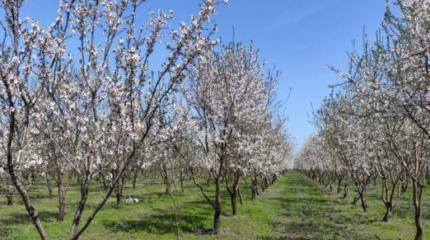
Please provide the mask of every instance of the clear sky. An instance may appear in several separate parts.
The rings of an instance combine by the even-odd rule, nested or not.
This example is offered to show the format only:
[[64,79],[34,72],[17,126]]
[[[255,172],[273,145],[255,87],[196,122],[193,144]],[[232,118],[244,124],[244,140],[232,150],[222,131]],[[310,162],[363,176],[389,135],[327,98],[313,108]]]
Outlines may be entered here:
[[[230,0],[229,4],[219,6],[214,19],[218,26],[218,34],[225,42],[232,39],[232,31],[233,25],[235,30],[235,40],[247,42],[253,40],[267,66],[276,68],[282,72],[278,93],[279,99],[286,101],[291,89],[290,96],[286,104],[288,119],[287,126],[295,139],[297,151],[301,145],[315,130],[312,125],[312,105],[317,108],[323,97],[329,93],[328,85],[339,81],[336,76],[327,66],[331,65],[339,69],[345,69],[347,64],[346,51],[350,50],[354,39],[360,43],[364,27],[371,37],[383,19],[386,4],[384,0]],[[196,12],[198,4],[202,0],[147,0],[148,4],[142,10],[142,18],[148,19],[145,10],[172,9],[176,12],[176,19],[187,21],[191,13]],[[43,23],[49,23],[55,15],[58,0],[27,0],[23,13]]]
[[253,40],[256,46],[260,49],[262,58],[270,65],[275,65],[282,73],[278,94],[280,99],[287,99],[291,87],[291,94],[286,104],[288,119],[287,125],[295,140],[297,152],[301,145],[315,130],[311,123],[313,107],[318,107],[323,97],[330,93],[328,85],[339,81],[336,75],[328,68],[329,64],[339,69],[347,69],[347,57],[346,52],[352,48],[352,41],[357,40],[358,46],[361,41],[364,28],[371,38],[383,19],[386,4],[386,0],[231,0],[228,5],[220,9],[216,20],[219,25],[221,35],[228,39],[231,35],[231,26],[235,25],[236,39],[246,41]]

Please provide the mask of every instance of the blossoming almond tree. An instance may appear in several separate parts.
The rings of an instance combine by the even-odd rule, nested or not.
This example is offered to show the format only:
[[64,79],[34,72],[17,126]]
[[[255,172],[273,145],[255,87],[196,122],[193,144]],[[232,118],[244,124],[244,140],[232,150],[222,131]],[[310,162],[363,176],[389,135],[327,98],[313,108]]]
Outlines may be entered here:
[[244,70],[246,60],[240,55],[245,53],[242,51],[235,54],[234,48],[224,47],[220,53],[214,52],[209,52],[199,60],[196,66],[196,70],[191,83],[190,93],[186,96],[195,113],[195,117],[197,120],[196,126],[199,130],[197,133],[201,155],[201,161],[199,165],[203,168],[208,170],[209,174],[215,185],[215,195],[213,200],[206,194],[203,186],[199,184],[192,171],[194,182],[210,205],[214,210],[213,232],[217,234],[220,232],[220,219],[222,210],[221,201],[221,184],[223,176],[227,167],[226,164],[230,146],[237,131],[234,127],[235,110],[239,108],[240,104],[239,100],[248,100],[247,95],[243,99],[238,91],[242,92],[250,79],[248,73]]
[[[373,146],[378,145],[369,151],[372,162],[376,163],[375,168],[383,180],[387,178],[387,174],[395,174],[392,185],[391,193],[395,184],[405,173],[412,183],[412,199],[415,209],[416,239],[423,239],[423,230],[421,222],[421,199],[425,173],[428,163],[428,94],[429,72],[428,47],[429,39],[428,30],[430,25],[429,16],[429,1],[423,0],[407,0],[398,2],[399,11],[397,16],[391,9],[387,11],[382,31],[377,36],[377,40],[372,44],[365,40],[362,54],[350,54],[350,74],[341,74],[345,81],[344,93],[354,96],[358,116],[369,123],[361,131],[369,137]],[[387,197],[387,187],[383,187],[384,201],[389,216],[393,204],[392,197]]]
[[254,132],[250,131],[250,126],[258,126],[267,122],[267,102],[269,97],[261,67],[258,60],[258,56],[252,47],[247,48],[240,44],[231,43],[221,47],[220,51],[209,51],[199,59],[195,66],[195,70],[190,78],[188,92],[184,94],[191,108],[190,112],[196,122],[195,129],[199,155],[195,166],[207,170],[215,185],[214,200],[210,199],[205,190],[192,173],[195,184],[200,190],[208,203],[214,210],[214,233],[220,233],[220,220],[222,208],[221,203],[221,182],[229,179],[230,188],[233,198],[237,192],[238,182],[244,171],[246,159],[254,149]]
[[[21,197],[28,213],[41,238],[46,239],[47,235],[41,224],[40,219],[25,187],[18,166],[25,166],[30,160],[35,140],[33,136],[33,129],[35,129],[35,122],[43,121],[40,114],[37,114],[37,105],[44,96],[44,89],[53,74],[52,64],[64,54],[63,44],[64,40],[64,35],[58,33],[57,29],[66,29],[67,21],[63,24],[56,22],[47,29],[43,28],[34,21],[27,19],[23,20],[20,15],[20,10],[24,1],[15,1],[3,0],[1,4],[5,19],[1,23],[3,37],[0,46],[1,61],[0,76],[1,81],[0,90],[0,122],[1,126],[0,135],[0,143],[4,153],[1,160],[4,164],[12,183]],[[59,17],[64,13],[60,8]]]
[[[140,150],[154,124],[154,118],[163,101],[183,80],[185,71],[202,50],[213,44],[207,36],[206,24],[214,12],[215,1],[204,1],[201,5],[198,15],[193,15],[190,24],[181,23],[178,30],[171,29],[167,49],[169,55],[158,71],[151,70],[150,57],[158,49],[156,45],[174,14],[160,11],[152,16],[148,24],[141,26],[137,18],[138,9],[145,2],[138,0],[111,0],[99,1],[65,0],[61,2],[55,22],[46,30],[31,20],[22,20],[19,12],[23,2],[4,0],[2,6],[6,20],[1,24],[5,37],[0,45],[2,66],[0,70],[1,84],[0,88],[1,118],[0,142],[5,151],[5,165],[11,180],[20,195],[41,239],[48,239],[20,176],[17,165],[29,160],[33,150],[32,144],[38,141],[33,136],[38,131],[45,131],[44,134],[60,153],[62,158],[79,177],[81,196],[73,218],[69,239],[78,239],[87,228],[104,205],[132,161]],[[99,174],[112,170],[116,172],[105,195],[81,227],[80,223],[93,179]],[[63,133],[59,138],[56,132]],[[39,125],[48,122],[47,126]]]

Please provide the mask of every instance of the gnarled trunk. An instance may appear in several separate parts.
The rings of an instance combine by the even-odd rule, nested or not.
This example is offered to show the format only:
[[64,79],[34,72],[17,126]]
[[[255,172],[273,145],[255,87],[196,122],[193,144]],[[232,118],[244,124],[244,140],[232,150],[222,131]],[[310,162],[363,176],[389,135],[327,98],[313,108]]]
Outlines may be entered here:
[[78,206],[75,212],[70,233],[70,239],[77,239],[76,235],[77,231],[80,221],[83,212],[85,208],[88,196],[88,190],[89,192],[88,186],[86,182],[82,182],[84,183],[81,183],[80,194],[81,192],[80,202],[79,200]]

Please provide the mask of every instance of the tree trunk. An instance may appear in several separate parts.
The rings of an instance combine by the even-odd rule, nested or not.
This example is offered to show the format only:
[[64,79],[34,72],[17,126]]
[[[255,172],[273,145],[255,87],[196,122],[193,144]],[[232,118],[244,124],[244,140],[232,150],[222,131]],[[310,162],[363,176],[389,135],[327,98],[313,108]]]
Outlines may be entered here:
[[341,191],[342,183],[343,178],[338,178],[337,191],[336,191],[338,195]]
[[258,180],[256,176],[252,181],[252,201],[255,201],[258,194]]
[[31,168],[30,172],[31,170],[31,183],[34,185],[36,182],[36,174],[34,168]]
[[137,168],[134,172],[132,184],[132,187],[133,189],[136,188],[136,184],[139,171]]
[[7,193],[6,194],[6,204],[9,206],[13,205],[13,195],[9,192]]
[[5,182],[6,188],[5,187],[6,195],[5,193],[6,200],[6,205],[10,206],[13,205],[13,187],[10,183],[10,180],[8,179],[6,179],[6,184]]
[[422,240],[423,238],[423,229],[421,221],[421,201],[422,191],[422,187],[419,183],[414,180],[412,180],[413,192],[413,200],[415,211],[415,219],[416,231],[415,240]]
[[393,208],[391,201],[390,203],[386,203],[385,205],[386,209],[386,212],[383,219],[383,222],[388,222],[388,221],[391,217],[392,216]]
[[125,180],[125,179],[123,176],[118,183],[115,188],[116,196],[116,208],[119,208],[120,206],[123,195],[123,188]]
[[235,216],[237,213],[237,190],[234,190],[234,188],[232,193],[231,200],[232,215]]
[[214,216],[213,229],[213,233],[217,235],[220,233],[221,215],[222,211],[221,200],[220,181],[219,177],[218,179],[215,180],[215,185],[216,189],[215,192],[214,211],[215,209]]
[[171,183],[167,169],[166,163],[165,165],[163,162],[162,166],[162,170],[165,187],[165,192],[166,194],[170,194],[171,188]]
[[352,205],[356,205],[357,203],[360,199],[359,194],[357,194],[353,199],[351,203]]
[[368,205],[367,204],[364,190],[359,192],[359,196],[361,204],[361,206],[363,210],[363,212],[367,212],[368,208]]
[[7,156],[8,161],[7,164],[7,168],[12,184],[13,184],[20,195],[23,201],[25,207],[32,221],[32,222],[36,229],[38,233],[41,240],[45,240],[48,239],[47,235],[40,221],[40,219],[37,212],[34,207],[30,199],[30,197],[26,189],[25,188],[18,179],[15,173],[15,170],[12,161],[12,156],[10,152],[9,152]]
[[48,173],[44,174],[46,175],[46,179],[48,192],[48,196],[51,200],[53,198],[52,189],[52,182],[50,177]]
[[242,195],[240,189],[240,187],[238,187],[238,191],[237,191],[239,199],[239,202],[242,206],[243,204],[243,200]]
[[264,177],[263,183],[262,186],[262,192],[263,192],[267,189],[269,185],[269,181],[268,181],[267,177]]
[[62,177],[61,173],[58,173],[57,176],[57,183],[58,197],[59,209],[57,219],[58,221],[62,221],[64,220],[66,204],[66,191]]
[[237,196],[239,189],[240,175],[238,172],[235,177],[231,191],[229,191],[230,195],[231,207],[231,213],[234,217],[237,213]]
[[167,179],[166,178],[165,185],[165,193],[168,194],[171,192],[171,184],[169,180]]
[[106,179],[106,176],[103,174],[101,174],[101,180],[103,187],[104,190],[106,191],[108,188],[108,183]]
[[345,184],[344,187],[343,196],[342,194],[342,199],[344,199],[348,196],[349,190],[348,189],[349,185],[347,184]]
[[85,208],[87,199],[88,197],[88,188],[87,183],[81,183],[81,197],[76,210],[75,213],[72,223],[72,225],[70,233],[70,239],[75,239],[75,238],[82,214]]
[[184,190],[184,180],[183,171],[180,171],[180,178],[179,176],[180,180],[179,178],[180,182],[181,191],[183,194]]
[[408,180],[404,180],[406,181],[402,182],[401,187],[401,192],[403,192],[403,193],[407,191],[408,186],[409,182]]
[[275,173],[272,177],[271,185],[275,184],[275,182],[276,182],[278,177],[277,176]]
[[120,207],[122,196],[121,198],[122,193],[121,195],[119,188],[117,186],[116,193],[116,208],[119,208]]
[[[388,221],[391,217],[395,208],[400,200],[401,200],[401,195],[404,194],[400,192],[399,181],[400,183],[400,179],[398,176],[396,179],[392,180],[391,189],[389,189],[388,185],[385,179],[383,179],[382,184],[382,201],[383,201],[386,208],[386,212],[384,217],[383,220],[384,222],[388,222]],[[396,193],[396,189],[397,191],[397,201],[395,201]]]

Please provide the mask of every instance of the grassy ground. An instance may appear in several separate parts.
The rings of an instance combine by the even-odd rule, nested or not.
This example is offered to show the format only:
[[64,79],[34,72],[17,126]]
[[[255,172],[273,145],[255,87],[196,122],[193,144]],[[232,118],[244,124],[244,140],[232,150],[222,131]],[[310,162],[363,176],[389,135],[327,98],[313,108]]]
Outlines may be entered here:
[[[217,237],[207,234],[212,225],[212,211],[192,184],[186,185],[185,192],[175,191],[174,196],[179,207],[181,239],[259,239],[263,240],[292,239],[413,239],[414,229],[412,218],[413,211],[408,194],[389,223],[381,223],[384,211],[383,206],[379,200],[379,186],[370,186],[369,198],[369,212],[365,215],[359,206],[353,206],[349,203],[351,199],[339,200],[337,196],[328,194],[306,177],[296,172],[289,172],[273,186],[261,195],[256,202],[251,202],[249,189],[244,186],[242,190],[245,198],[244,205],[239,207],[237,216],[231,217],[228,199],[224,198],[224,213],[222,217],[222,233]],[[114,197],[99,214],[82,239],[175,239],[175,212],[171,197],[163,193],[163,184],[141,183],[136,189],[127,188],[125,194],[131,193],[141,201],[135,205],[124,205],[119,209],[114,208]],[[64,223],[57,223],[56,218],[56,200],[47,198],[46,191],[41,184],[32,196],[37,207],[45,227],[51,239],[67,239],[73,210],[78,198],[77,188],[69,189],[67,214]],[[35,239],[37,236],[26,215],[22,206],[18,204],[11,207],[0,202],[0,239]],[[430,222],[429,218],[430,208],[429,202],[430,196],[426,193],[424,201],[424,221],[425,229],[430,229]],[[94,207],[102,193],[94,187],[90,201],[90,208]]]

